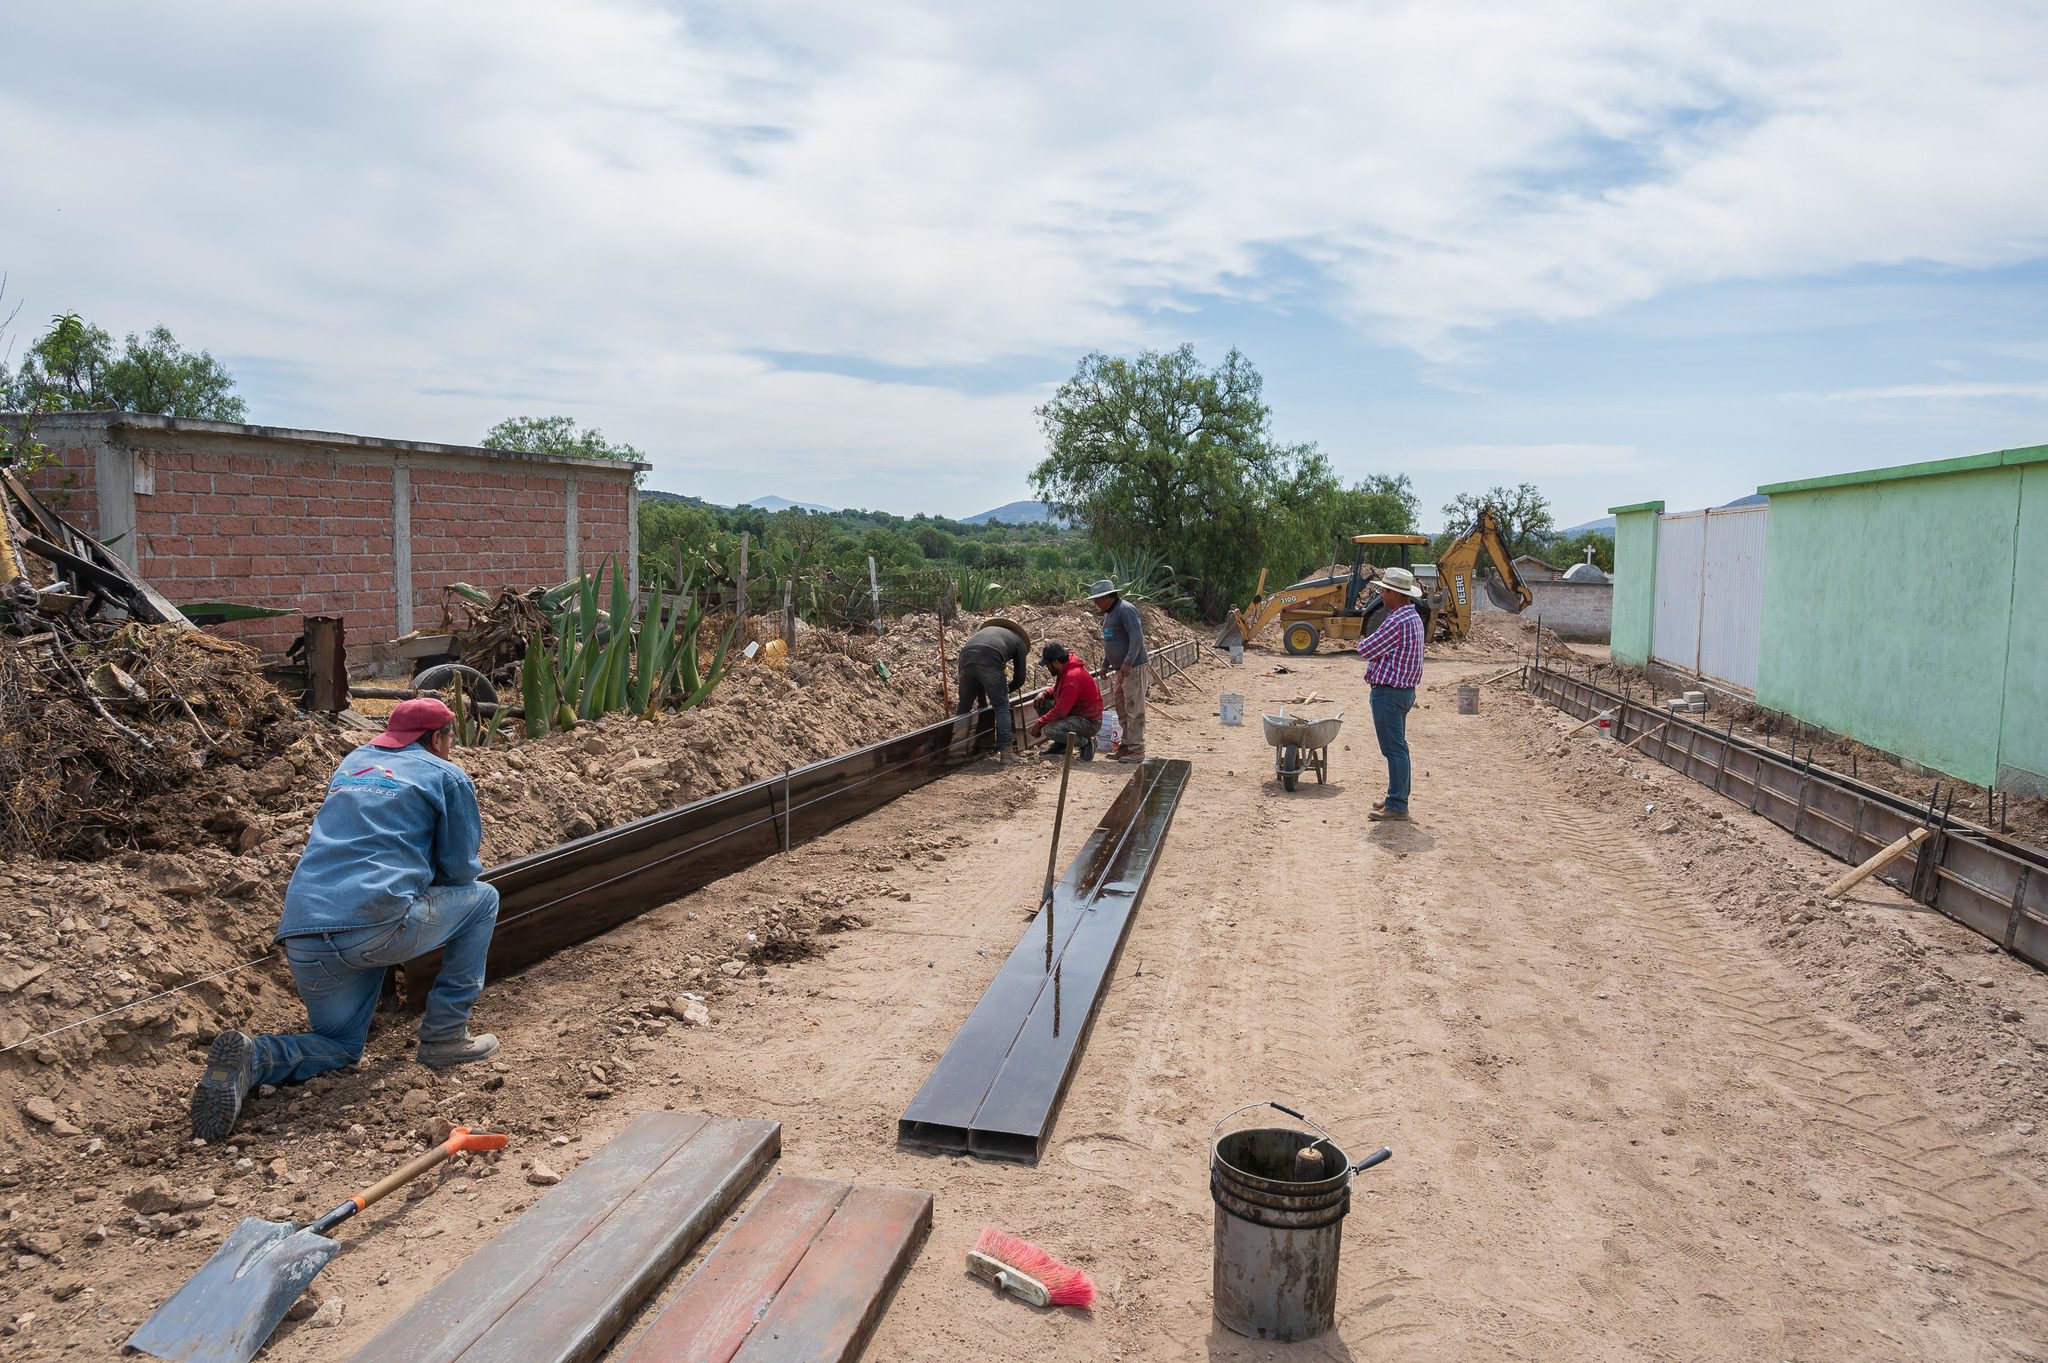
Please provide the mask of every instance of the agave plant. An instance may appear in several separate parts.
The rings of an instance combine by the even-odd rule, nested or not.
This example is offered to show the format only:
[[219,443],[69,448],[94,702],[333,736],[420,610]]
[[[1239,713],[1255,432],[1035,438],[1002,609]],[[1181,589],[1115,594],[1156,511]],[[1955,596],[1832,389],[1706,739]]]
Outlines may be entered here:
[[1192,598],[1180,589],[1178,572],[1159,554],[1148,550],[1111,557],[1110,576],[1119,584],[1123,598],[1135,601],[1148,601],[1168,611],[1182,611],[1192,607]]
[[[720,640],[708,671],[701,668],[698,649],[703,613],[692,595],[665,606],[658,596],[636,611],[624,568],[607,562],[579,582],[555,619],[552,640],[537,630],[530,639],[520,673],[525,730],[533,738],[606,714],[633,713],[648,719],[663,709],[687,710],[706,698],[724,675],[737,624]],[[609,577],[609,609],[599,609]]]
[[959,608],[972,614],[984,614],[1000,608],[1005,603],[1006,593],[1003,584],[994,580],[989,574],[971,569],[961,570],[957,580]]

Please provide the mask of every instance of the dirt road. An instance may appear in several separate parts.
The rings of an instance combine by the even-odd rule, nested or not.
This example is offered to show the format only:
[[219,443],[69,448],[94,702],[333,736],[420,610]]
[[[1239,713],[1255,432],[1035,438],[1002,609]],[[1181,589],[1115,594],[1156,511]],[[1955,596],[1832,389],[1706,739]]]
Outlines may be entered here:
[[[1174,686],[1152,715],[1154,753],[1193,758],[1195,774],[1043,1163],[1035,1169],[916,1154],[895,1147],[894,1121],[1022,930],[1038,890],[1055,783],[1044,769],[972,770],[488,991],[479,1020],[507,1041],[502,1087],[483,1093],[475,1076],[424,1077],[393,1031],[326,1094],[262,1099],[247,1150],[170,1152],[152,1172],[243,1189],[244,1215],[297,1195],[262,1171],[274,1154],[303,1170],[321,1208],[384,1163],[374,1124],[416,1086],[451,1117],[495,1120],[518,1135],[512,1159],[365,1216],[320,1287],[349,1306],[337,1329],[291,1326],[269,1356],[288,1361],[343,1356],[538,1193],[517,1172],[536,1153],[563,1172],[641,1108],[669,1106],[782,1120],[785,1171],[916,1185],[938,1195],[933,1234],[869,1348],[872,1360],[1326,1359],[2033,1359],[2048,1353],[2048,1258],[2041,1136],[2048,991],[2041,977],[1878,887],[1833,913],[1810,894],[1838,865],[1633,755],[1558,745],[1565,723],[1494,690],[1477,718],[1456,715],[1449,688],[1499,665],[1434,665],[1415,716],[1416,824],[1367,824],[1383,779],[1354,662],[1294,659],[1281,677],[1256,653],[1242,669],[1205,671]],[[1214,1118],[1265,1097],[1306,1107],[1358,1153],[1390,1143],[1395,1160],[1362,1178],[1345,1233],[1337,1331],[1299,1347],[1247,1342],[1211,1322],[1206,1140]],[[639,1006],[753,914],[803,903],[864,918],[818,958],[736,974],[703,1031],[650,1023]],[[92,1355],[201,1259],[234,1213],[166,1239],[117,1234],[91,1255],[93,1287],[33,1332],[53,1356],[68,1331]],[[960,1252],[993,1219],[1089,1268],[1103,1292],[1093,1317],[1037,1313],[965,1279]],[[1313,690],[1345,700],[1332,784],[1281,792],[1256,717]],[[1090,826],[1127,770],[1103,763],[1078,770],[1069,828]],[[1248,724],[1225,729],[1213,715],[1218,689],[1246,692]],[[344,1147],[337,1132],[372,1122],[371,1143]]]

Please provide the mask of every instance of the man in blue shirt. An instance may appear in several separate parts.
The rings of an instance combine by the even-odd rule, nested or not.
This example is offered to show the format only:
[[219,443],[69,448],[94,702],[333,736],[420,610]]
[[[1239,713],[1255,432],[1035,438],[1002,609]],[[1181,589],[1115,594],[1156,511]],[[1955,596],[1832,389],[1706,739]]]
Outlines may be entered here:
[[216,1037],[190,1103],[194,1137],[219,1141],[231,1132],[247,1093],[258,1085],[300,1081],[354,1062],[361,1056],[386,969],[440,947],[444,955],[420,1025],[417,1059],[435,1069],[489,1057],[499,1048],[494,1036],[468,1034],[468,1018],[480,991],[500,897],[494,887],[480,882],[481,823],[473,784],[451,758],[454,715],[440,700],[419,697],[396,706],[382,734],[349,754],[336,771],[289,886],[277,935],[311,1023],[308,1033],[255,1036],[233,1029]]

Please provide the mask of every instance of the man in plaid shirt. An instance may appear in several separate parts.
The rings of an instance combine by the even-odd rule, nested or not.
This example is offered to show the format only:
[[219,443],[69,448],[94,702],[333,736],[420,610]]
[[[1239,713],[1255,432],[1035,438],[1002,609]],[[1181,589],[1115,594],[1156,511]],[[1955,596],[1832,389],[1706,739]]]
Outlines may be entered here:
[[1422,621],[1414,602],[1423,595],[1411,571],[1397,567],[1383,570],[1377,582],[1386,613],[1378,629],[1358,644],[1357,654],[1370,660],[1365,678],[1370,687],[1370,707],[1379,746],[1387,762],[1389,777],[1387,796],[1373,805],[1368,817],[1376,821],[1409,821],[1411,766],[1405,731],[1406,717],[1412,707],[1422,671],[1424,636]]

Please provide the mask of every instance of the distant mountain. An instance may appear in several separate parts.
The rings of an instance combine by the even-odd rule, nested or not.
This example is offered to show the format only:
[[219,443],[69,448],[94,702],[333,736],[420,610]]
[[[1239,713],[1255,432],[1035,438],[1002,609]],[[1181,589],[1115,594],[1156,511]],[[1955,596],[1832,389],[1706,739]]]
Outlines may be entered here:
[[699,498],[656,489],[643,489],[639,490],[639,499],[644,502],[670,502],[698,506],[710,505]]
[[1056,519],[1047,503],[1034,500],[1021,500],[1012,502],[991,510],[961,518],[963,524],[981,524],[996,522],[1013,525],[1047,523]]
[[1588,532],[1603,534],[1611,537],[1615,533],[1616,523],[1614,516],[1608,516],[1553,532],[1556,538],[1567,539]]
[[794,509],[830,515],[840,509],[817,504],[799,502],[777,496],[767,496],[740,503],[744,507],[750,507],[770,512]]
[[1770,498],[1763,494],[1753,494],[1735,499],[1723,505],[1722,509],[1743,507],[1766,504]]

